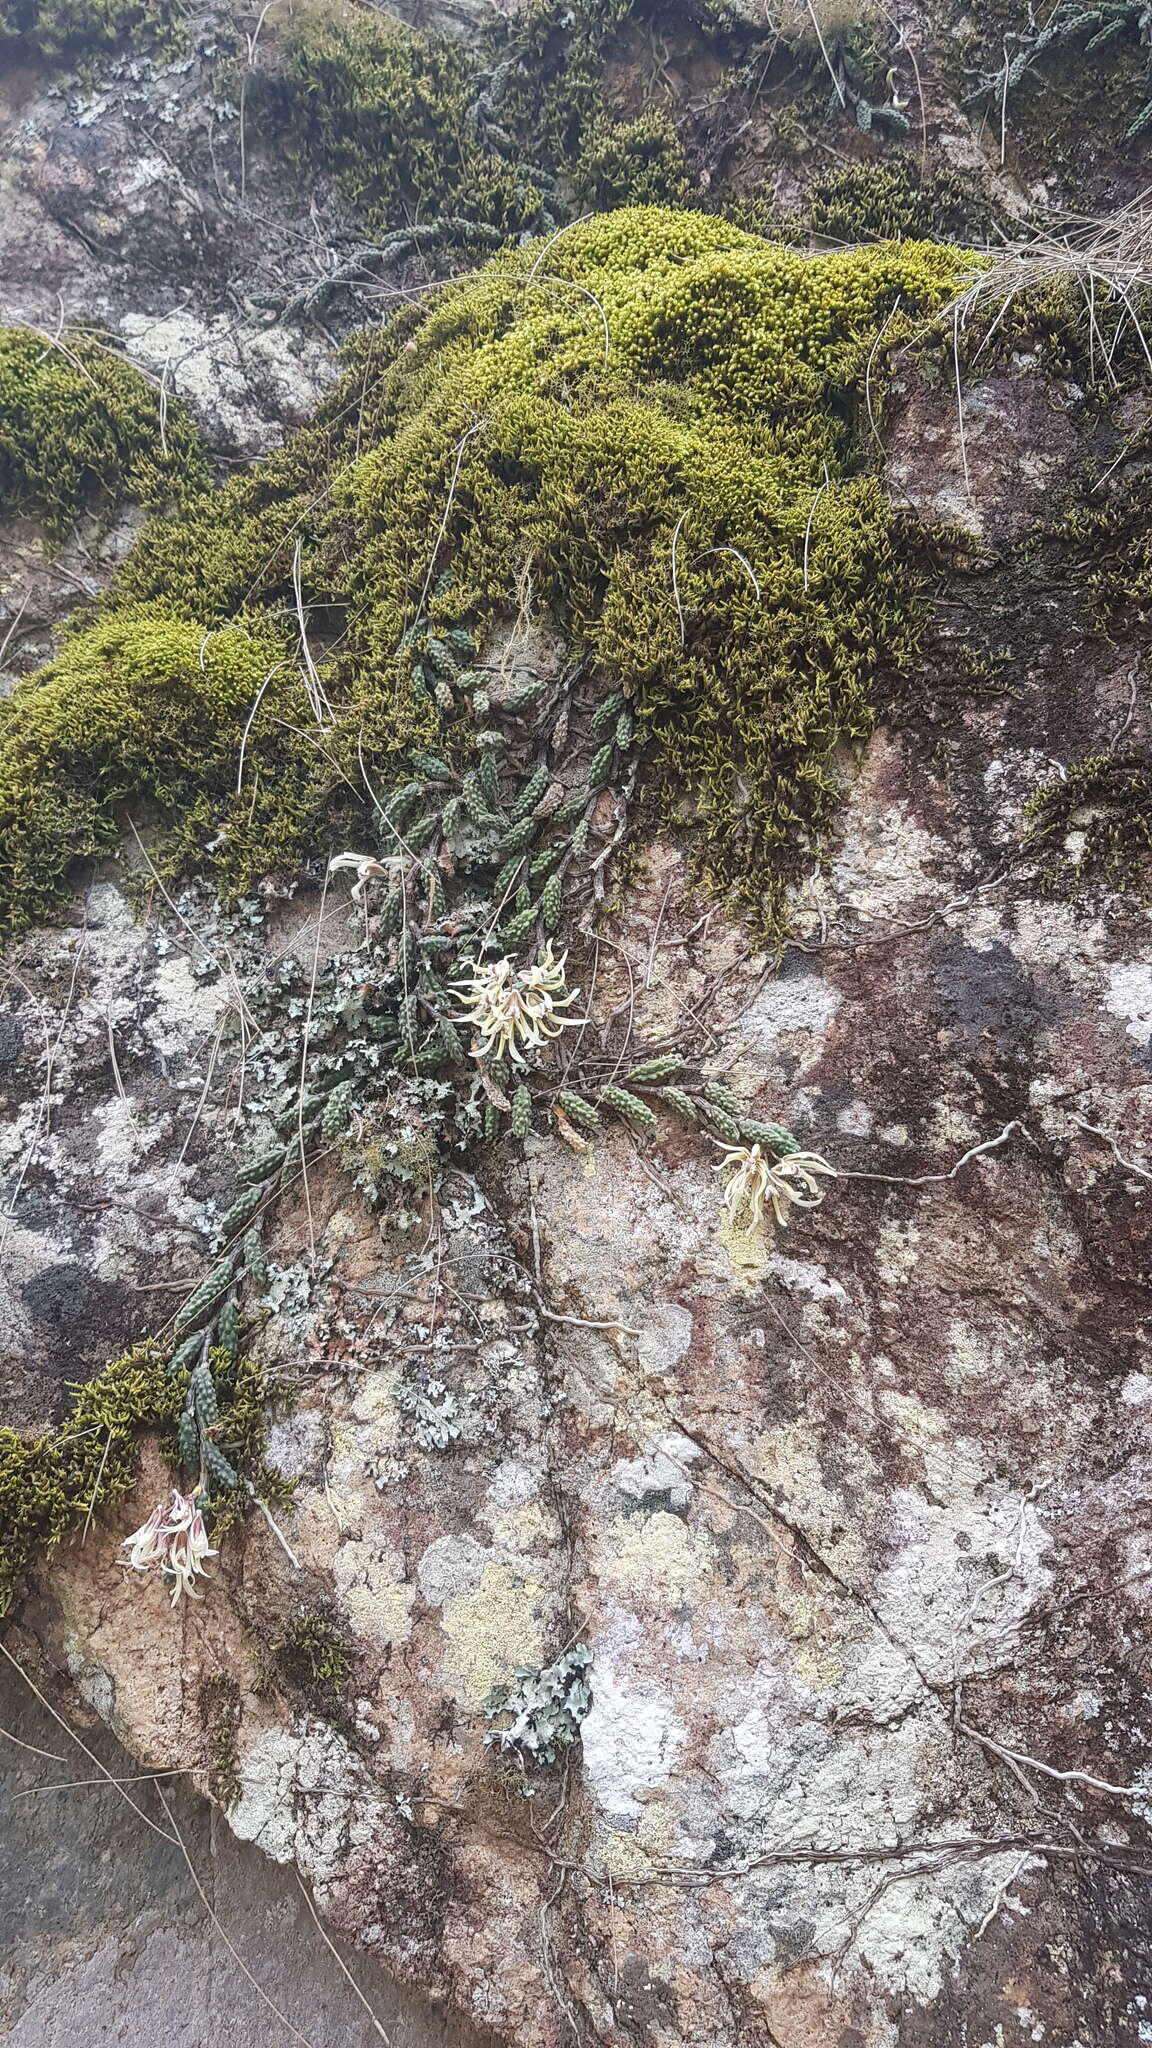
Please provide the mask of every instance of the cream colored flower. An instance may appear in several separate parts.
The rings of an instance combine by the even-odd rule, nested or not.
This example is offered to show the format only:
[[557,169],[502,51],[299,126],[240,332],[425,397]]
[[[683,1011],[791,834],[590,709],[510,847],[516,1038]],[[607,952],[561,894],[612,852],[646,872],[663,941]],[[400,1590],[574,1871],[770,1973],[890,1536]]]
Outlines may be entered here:
[[174,1488],[170,1505],[158,1504],[145,1524],[122,1542],[121,1548],[128,1553],[117,1561],[126,1568],[143,1572],[157,1567],[164,1577],[173,1581],[171,1598],[174,1606],[183,1592],[195,1599],[195,1577],[204,1576],[203,1559],[219,1554],[209,1545],[202,1515],[194,1496],[185,1496]]
[[348,851],[331,858],[328,869],[329,875],[345,870],[354,870],[357,878],[351,892],[352,900],[363,904],[367,883],[374,879],[388,879],[389,865],[371,856],[358,854]]
[[817,1153],[800,1151],[775,1159],[759,1144],[730,1149],[716,1170],[730,1175],[722,1199],[733,1223],[754,1231],[762,1227],[766,1202],[771,1204],[777,1223],[783,1227],[787,1224],[789,1206],[798,1208],[819,1207],[825,1192],[819,1185],[818,1175],[835,1177],[836,1169]]
[[466,982],[454,984],[470,1014],[455,1021],[469,1024],[474,1032],[472,1055],[481,1060],[508,1058],[518,1068],[528,1065],[524,1052],[539,1050],[567,1026],[587,1021],[557,1014],[575,999],[579,991],[567,992],[564,977],[567,953],[556,959],[549,941],[536,964],[517,970],[508,957],[490,963],[467,962],[473,971]]

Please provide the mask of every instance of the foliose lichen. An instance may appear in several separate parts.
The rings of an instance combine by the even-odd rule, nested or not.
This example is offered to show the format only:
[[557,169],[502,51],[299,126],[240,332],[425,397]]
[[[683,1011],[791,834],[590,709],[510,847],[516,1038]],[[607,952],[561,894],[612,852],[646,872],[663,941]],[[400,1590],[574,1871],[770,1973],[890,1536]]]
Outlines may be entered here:
[[485,1710],[490,1718],[509,1716],[509,1725],[490,1732],[484,1740],[514,1754],[522,1765],[555,1763],[560,1752],[572,1746],[593,1701],[588,1675],[593,1656],[586,1644],[576,1643],[544,1668],[520,1668],[511,1683],[494,1691]]

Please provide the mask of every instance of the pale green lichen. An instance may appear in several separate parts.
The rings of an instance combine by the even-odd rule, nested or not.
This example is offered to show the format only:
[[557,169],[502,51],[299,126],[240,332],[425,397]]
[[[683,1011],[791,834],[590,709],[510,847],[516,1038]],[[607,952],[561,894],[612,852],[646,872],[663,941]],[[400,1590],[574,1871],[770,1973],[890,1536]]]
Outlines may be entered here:
[[489,1564],[484,1569],[477,1589],[445,1602],[441,1625],[448,1647],[447,1665],[466,1705],[479,1709],[491,1695],[495,1686],[520,1667],[539,1667],[544,1650],[539,1612],[543,1589],[537,1580],[521,1577],[505,1565]]

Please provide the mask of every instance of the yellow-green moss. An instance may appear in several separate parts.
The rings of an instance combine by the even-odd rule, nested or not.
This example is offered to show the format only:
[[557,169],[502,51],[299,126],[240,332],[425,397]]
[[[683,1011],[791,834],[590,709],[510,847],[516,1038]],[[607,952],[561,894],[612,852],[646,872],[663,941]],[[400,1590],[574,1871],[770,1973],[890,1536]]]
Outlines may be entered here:
[[[54,907],[73,862],[108,850],[123,830],[123,807],[146,801],[162,808],[172,855],[194,863],[212,846],[212,863],[233,887],[243,887],[298,851],[302,824],[314,816],[316,772],[305,748],[283,724],[307,716],[302,687],[283,640],[267,618],[213,631],[162,611],[136,607],[96,624],[67,641],[55,662],[22,682],[0,706],[0,932],[19,930]],[[264,692],[247,737],[243,788],[237,793],[240,746],[259,693]]]
[[[500,257],[373,348],[361,347],[322,420],[261,469],[147,533],[111,596],[112,613],[0,709],[8,759],[0,770],[0,897],[14,922],[46,909],[71,857],[112,843],[118,801],[146,795],[166,809],[185,855],[207,854],[228,883],[239,886],[309,842],[341,781],[361,786],[360,752],[386,787],[412,744],[471,745],[467,715],[437,707],[406,636],[466,626],[477,640],[515,609],[525,568],[535,597],[611,691],[625,690],[655,751],[665,812],[691,822],[701,874],[771,923],[787,868],[810,855],[838,791],[837,749],[870,730],[875,682],[910,662],[920,626],[916,587],[898,557],[885,495],[863,468],[854,424],[867,368],[874,407],[884,383],[875,344],[908,336],[953,289],[967,261],[955,250],[912,242],[809,258],[698,214],[639,207],[578,224],[557,239]],[[299,686],[290,665],[268,690],[248,742],[249,774],[239,801],[232,787],[241,732],[263,678],[290,655],[282,636],[297,543],[306,604],[329,625],[337,651],[325,670],[338,721],[320,749],[279,721],[308,724],[282,700]],[[246,607],[244,623],[215,633],[140,608],[139,600],[198,611],[206,629]]]
[[161,412],[160,394],[139,372],[94,339],[68,332],[55,341],[27,327],[0,328],[0,511],[33,513],[55,535],[64,531],[87,509],[108,509],[129,498],[154,506],[205,478],[204,461],[198,437],[182,408],[173,401]]
[[911,659],[919,626],[916,596],[896,555],[887,505],[876,481],[861,473],[851,424],[878,335],[904,336],[952,290],[964,263],[958,252],[915,243],[806,259],[714,219],[653,209],[630,210],[577,225],[546,251],[510,255],[446,294],[403,351],[389,380],[393,428],[334,485],[334,541],[322,560],[347,578],[368,658],[356,688],[358,726],[385,741],[390,656],[414,617],[428,559],[428,536],[444,526],[437,562],[451,568],[450,586],[428,604],[429,616],[487,622],[513,610],[516,579],[530,564],[534,593],[611,688],[632,695],[642,731],[657,742],[667,809],[692,816],[703,873],[762,914],[774,908],[783,866],[809,852],[837,792],[836,747],[869,731],[874,681]]
[[[187,1371],[169,1372],[164,1351],[143,1344],[114,1361],[92,1380],[72,1390],[67,1413],[58,1427],[35,1436],[0,1427],[0,1615],[6,1612],[23,1576],[33,1559],[91,1516],[122,1501],[134,1485],[137,1434],[147,1428],[163,1432],[167,1449],[175,1454],[174,1430],[187,1393]],[[260,1477],[267,1393],[264,1371],[250,1358],[238,1359],[227,1386],[222,1389],[220,1424],[214,1433],[227,1453]],[[214,1512],[231,1507],[228,1495],[213,1500]]]

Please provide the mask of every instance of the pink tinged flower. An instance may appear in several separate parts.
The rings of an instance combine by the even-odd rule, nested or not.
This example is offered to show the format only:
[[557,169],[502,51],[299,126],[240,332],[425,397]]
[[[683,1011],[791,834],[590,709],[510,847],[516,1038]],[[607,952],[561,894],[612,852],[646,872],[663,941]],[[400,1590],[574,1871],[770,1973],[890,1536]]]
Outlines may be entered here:
[[209,1545],[202,1515],[194,1496],[184,1496],[174,1488],[170,1505],[159,1504],[143,1526],[121,1542],[126,1555],[117,1561],[128,1568],[141,1571],[157,1568],[165,1578],[173,1580],[172,1605],[183,1592],[196,1598],[194,1579],[204,1575],[203,1559],[219,1554]]
[[329,862],[328,874],[346,870],[354,871],[357,879],[351,890],[352,901],[363,904],[368,881],[389,877],[389,865],[370,856],[348,851],[335,856]]
[[128,1554],[117,1560],[120,1564],[137,1571],[145,1571],[160,1562],[165,1552],[165,1542],[161,1534],[166,1520],[166,1510],[162,1502],[153,1511],[144,1525],[130,1536],[123,1539],[121,1547]]
[[183,1527],[174,1533],[170,1541],[168,1558],[164,1568],[165,1574],[173,1576],[172,1605],[176,1604],[182,1592],[193,1598],[199,1597],[195,1591],[194,1580],[197,1576],[205,1577],[202,1559],[219,1554],[209,1546],[201,1512],[197,1509],[187,1527]]

